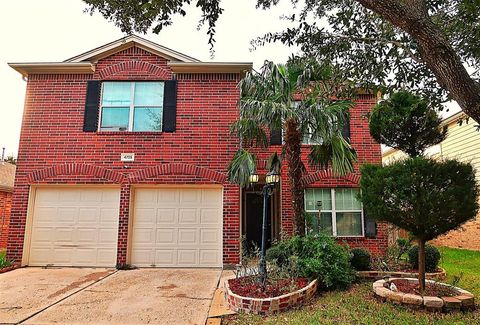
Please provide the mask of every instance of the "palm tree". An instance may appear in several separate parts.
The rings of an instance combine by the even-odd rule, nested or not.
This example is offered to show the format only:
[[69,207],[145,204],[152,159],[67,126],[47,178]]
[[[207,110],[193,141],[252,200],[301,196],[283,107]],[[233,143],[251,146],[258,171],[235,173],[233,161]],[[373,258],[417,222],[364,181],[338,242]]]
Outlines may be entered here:
[[[269,144],[266,130],[281,130],[284,135],[283,149],[281,156],[286,160],[292,195],[296,234],[303,235],[305,231],[304,204],[304,189],[300,181],[306,170],[301,159],[301,146],[304,135],[308,135],[315,140],[309,155],[309,163],[319,168],[331,168],[335,175],[343,175],[353,171],[353,163],[356,159],[356,153],[347,140],[343,138],[341,130],[349,116],[348,110],[352,103],[348,100],[334,100],[336,86],[332,79],[332,69],[327,64],[323,66],[312,60],[292,60],[286,65],[266,61],[260,73],[250,72],[239,82],[240,94],[240,118],[231,127],[231,131],[240,138],[241,148],[234,156],[229,166],[228,174],[229,180],[242,186],[248,186],[249,176],[256,171],[255,155],[248,150],[254,147],[266,148]],[[274,153],[267,168],[279,168],[278,153]]]

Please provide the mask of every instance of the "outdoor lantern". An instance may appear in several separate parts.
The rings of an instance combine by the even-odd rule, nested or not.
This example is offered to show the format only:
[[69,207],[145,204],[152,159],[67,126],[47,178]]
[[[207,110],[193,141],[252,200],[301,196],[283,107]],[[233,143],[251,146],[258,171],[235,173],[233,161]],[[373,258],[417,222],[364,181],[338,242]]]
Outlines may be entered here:
[[249,182],[252,183],[258,183],[259,177],[259,175],[254,173],[255,174],[251,174],[249,177]]
[[267,173],[266,178],[266,184],[274,185],[278,183],[279,183],[280,179],[280,175],[273,171]]

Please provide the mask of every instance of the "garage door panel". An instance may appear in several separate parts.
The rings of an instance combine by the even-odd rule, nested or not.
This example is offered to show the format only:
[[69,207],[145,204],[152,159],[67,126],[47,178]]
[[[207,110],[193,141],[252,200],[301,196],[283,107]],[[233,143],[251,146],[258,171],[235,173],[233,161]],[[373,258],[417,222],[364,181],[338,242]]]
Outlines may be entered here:
[[178,239],[177,243],[180,245],[185,244],[198,244],[198,240],[197,235],[198,229],[194,228],[181,228],[179,229],[178,230]]
[[[132,224],[131,252],[130,261],[133,265],[146,267],[154,265],[160,267],[176,266],[185,267],[222,267],[222,189],[190,188],[163,188],[151,189],[141,188],[135,190],[134,199],[134,214]],[[155,208],[155,222],[149,224],[145,219],[144,209]],[[145,234],[147,226],[154,230],[153,237]],[[151,248],[153,254],[147,257],[146,248]],[[154,202],[151,197],[157,197]]]
[[177,231],[176,229],[168,228],[158,228],[160,229],[156,229],[156,237],[155,235],[156,240],[156,244],[170,244],[174,245],[176,243],[177,239]]
[[164,224],[173,224],[177,223],[178,219],[178,217],[177,219],[178,213],[177,209],[173,208],[159,208],[155,210],[157,214],[155,220],[156,218],[156,223],[161,225]]
[[178,209],[179,219],[179,224],[198,224],[199,222],[198,210],[194,208],[180,208]]
[[221,240],[221,231],[215,228],[210,229],[206,228],[208,229],[200,229],[200,244],[204,244],[211,245],[217,243]]
[[118,189],[97,186],[87,187],[60,187],[36,188],[35,203],[33,210],[29,260],[28,265],[39,266],[50,264],[61,266],[115,266],[116,260],[118,229],[118,218],[120,194]]
[[203,249],[199,251],[199,261],[201,265],[209,266],[207,265],[209,265],[221,263],[221,257],[218,251],[218,250],[213,249],[209,250],[207,249]]
[[202,224],[218,224],[221,222],[220,217],[221,219],[221,214],[219,213],[219,209],[201,209],[201,217],[200,219]]

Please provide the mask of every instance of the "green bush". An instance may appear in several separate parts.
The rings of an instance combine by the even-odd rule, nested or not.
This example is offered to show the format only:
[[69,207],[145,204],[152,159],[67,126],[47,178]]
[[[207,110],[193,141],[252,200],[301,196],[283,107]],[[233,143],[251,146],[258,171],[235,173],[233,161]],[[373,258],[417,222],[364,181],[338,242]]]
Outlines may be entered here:
[[[438,266],[441,256],[439,250],[434,246],[426,244],[425,249],[425,272],[434,272],[437,270]],[[408,258],[409,262],[414,269],[418,269],[418,245],[414,245],[408,252]]]
[[353,281],[355,277],[355,273],[350,264],[350,256],[348,249],[338,244],[330,237],[323,235],[307,235],[302,237],[297,236],[281,241],[267,251],[267,260],[282,268],[290,269],[291,276],[302,277],[319,280],[319,285],[329,289],[342,288],[348,287]]
[[351,255],[351,263],[352,267],[359,271],[365,271],[370,269],[371,257],[370,253],[366,249],[360,248],[355,248],[350,251]]

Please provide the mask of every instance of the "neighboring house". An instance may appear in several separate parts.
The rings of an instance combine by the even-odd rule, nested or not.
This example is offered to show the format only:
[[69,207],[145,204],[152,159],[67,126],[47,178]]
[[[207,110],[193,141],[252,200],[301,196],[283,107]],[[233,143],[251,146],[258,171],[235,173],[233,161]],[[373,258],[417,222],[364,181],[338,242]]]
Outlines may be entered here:
[[11,208],[12,202],[12,193],[14,188],[15,172],[15,165],[5,162],[0,162],[0,250],[6,249],[7,245],[8,234],[9,228]]
[[[243,235],[253,241],[261,231],[259,224],[261,204],[256,186],[245,190],[227,181],[227,166],[239,146],[239,140],[230,134],[230,125],[238,118],[239,82],[245,72],[251,69],[251,63],[206,63],[135,36],[128,36],[65,61],[57,63],[14,63],[9,65],[28,79],[25,106],[18,158],[18,167],[7,257],[21,265],[108,266],[130,264],[142,267],[219,267],[240,262],[240,240]],[[384,251],[387,240],[384,225],[376,225],[365,216],[355,197],[358,188],[359,172],[337,179],[328,171],[317,171],[308,167],[309,174],[305,177],[307,210],[315,212],[316,201],[323,200],[323,224],[327,224],[335,235],[353,246],[364,246],[377,253]],[[377,102],[374,95],[362,94],[351,112],[351,142],[359,154],[359,162],[381,162],[381,149],[369,135],[367,121],[362,117]],[[282,170],[281,190],[274,194],[269,214],[270,240],[279,237],[280,232],[291,234],[293,229],[292,211],[287,172]],[[265,173],[264,164],[268,156],[266,152],[260,154],[259,173]],[[279,146],[273,145],[266,151],[279,150]]]
[[[452,158],[462,161],[471,163],[475,169],[476,173],[476,178],[480,183],[480,133],[476,127],[477,123],[471,119],[466,120],[466,116],[463,112],[459,112],[447,118],[442,122],[442,126],[448,126],[448,134],[445,140],[439,144],[431,147],[426,150],[426,155],[436,159]],[[471,249],[480,250],[480,215],[474,220],[466,223],[461,229],[450,232],[434,240],[433,243],[438,245]],[[384,164],[388,164],[396,160],[406,157],[403,152],[390,148],[383,152],[382,159]],[[458,123],[461,119],[462,123]]]

